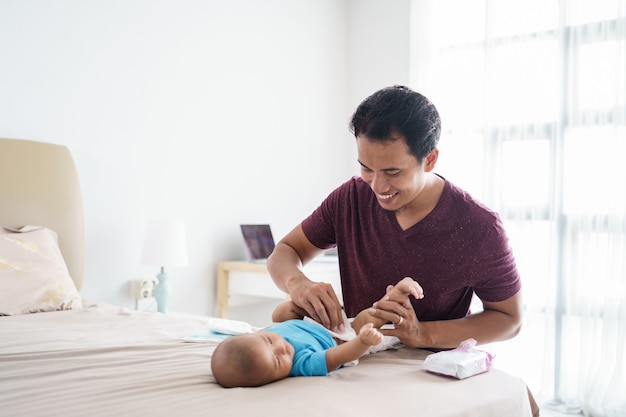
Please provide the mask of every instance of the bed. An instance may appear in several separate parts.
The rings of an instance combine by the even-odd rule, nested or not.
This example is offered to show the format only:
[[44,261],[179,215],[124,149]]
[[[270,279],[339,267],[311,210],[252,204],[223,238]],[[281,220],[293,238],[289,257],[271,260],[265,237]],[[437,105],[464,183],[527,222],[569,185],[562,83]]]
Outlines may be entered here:
[[[40,309],[9,311],[10,315],[0,316],[0,415],[5,416],[184,416],[231,415],[286,416],[373,415],[448,417],[461,416],[526,417],[532,415],[527,388],[522,380],[497,369],[497,364],[488,372],[461,380],[429,373],[422,369],[423,360],[431,353],[420,349],[403,348],[375,353],[361,358],[358,365],[340,369],[325,377],[289,378],[263,387],[224,389],[211,376],[210,359],[217,342],[192,343],[184,340],[191,333],[206,331],[211,317],[169,315],[131,310],[80,297],[84,266],[84,220],[78,175],[69,150],[64,146],[25,140],[0,139],[0,227],[17,229],[27,225],[42,226],[56,233],[59,249],[73,287],[65,291],[67,299]],[[3,303],[9,305],[32,298],[33,289],[13,282],[7,272],[11,265],[6,253],[0,254],[0,291],[6,292]]]

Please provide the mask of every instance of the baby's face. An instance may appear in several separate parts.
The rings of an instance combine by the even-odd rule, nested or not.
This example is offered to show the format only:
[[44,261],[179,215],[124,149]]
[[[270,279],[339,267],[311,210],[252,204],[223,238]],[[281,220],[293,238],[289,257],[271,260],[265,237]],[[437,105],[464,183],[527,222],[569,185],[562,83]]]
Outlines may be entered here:
[[254,347],[258,360],[258,369],[261,373],[266,375],[268,381],[276,381],[284,378],[288,376],[291,369],[294,356],[294,347],[282,337],[272,332],[261,331],[248,336],[254,339]]

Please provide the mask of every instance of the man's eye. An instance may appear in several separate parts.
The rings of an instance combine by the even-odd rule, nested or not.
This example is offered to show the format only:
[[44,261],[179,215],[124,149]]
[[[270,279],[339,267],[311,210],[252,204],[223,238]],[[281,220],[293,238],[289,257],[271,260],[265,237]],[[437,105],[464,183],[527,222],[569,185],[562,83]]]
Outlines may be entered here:
[[394,177],[400,175],[401,171],[397,170],[399,171],[387,171],[387,175],[391,177]]

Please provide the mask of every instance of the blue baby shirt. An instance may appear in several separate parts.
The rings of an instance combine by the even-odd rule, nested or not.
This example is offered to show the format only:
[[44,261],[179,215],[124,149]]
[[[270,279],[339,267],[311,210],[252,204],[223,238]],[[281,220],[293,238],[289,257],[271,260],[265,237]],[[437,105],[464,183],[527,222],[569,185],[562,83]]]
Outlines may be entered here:
[[276,333],[288,341],[294,348],[295,352],[293,365],[289,376],[324,376],[328,374],[326,362],[326,350],[337,345],[328,330],[319,325],[299,320],[288,320],[288,321],[272,325],[263,331]]

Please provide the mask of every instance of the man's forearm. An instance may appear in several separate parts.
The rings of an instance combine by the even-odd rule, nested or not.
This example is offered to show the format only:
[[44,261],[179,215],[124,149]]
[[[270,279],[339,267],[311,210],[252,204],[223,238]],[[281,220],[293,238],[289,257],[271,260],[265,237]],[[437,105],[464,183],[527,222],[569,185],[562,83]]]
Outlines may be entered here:
[[278,288],[287,293],[289,293],[289,280],[299,277],[306,279],[302,271],[302,263],[296,252],[292,248],[287,245],[279,243],[275,248],[273,252],[268,259],[267,263],[267,267],[271,277]]
[[412,347],[445,349],[458,347],[461,342],[469,338],[474,338],[480,345],[509,339],[515,337],[521,329],[521,320],[499,311],[487,310],[460,319],[424,322],[420,324],[413,337],[401,338],[404,344]]

